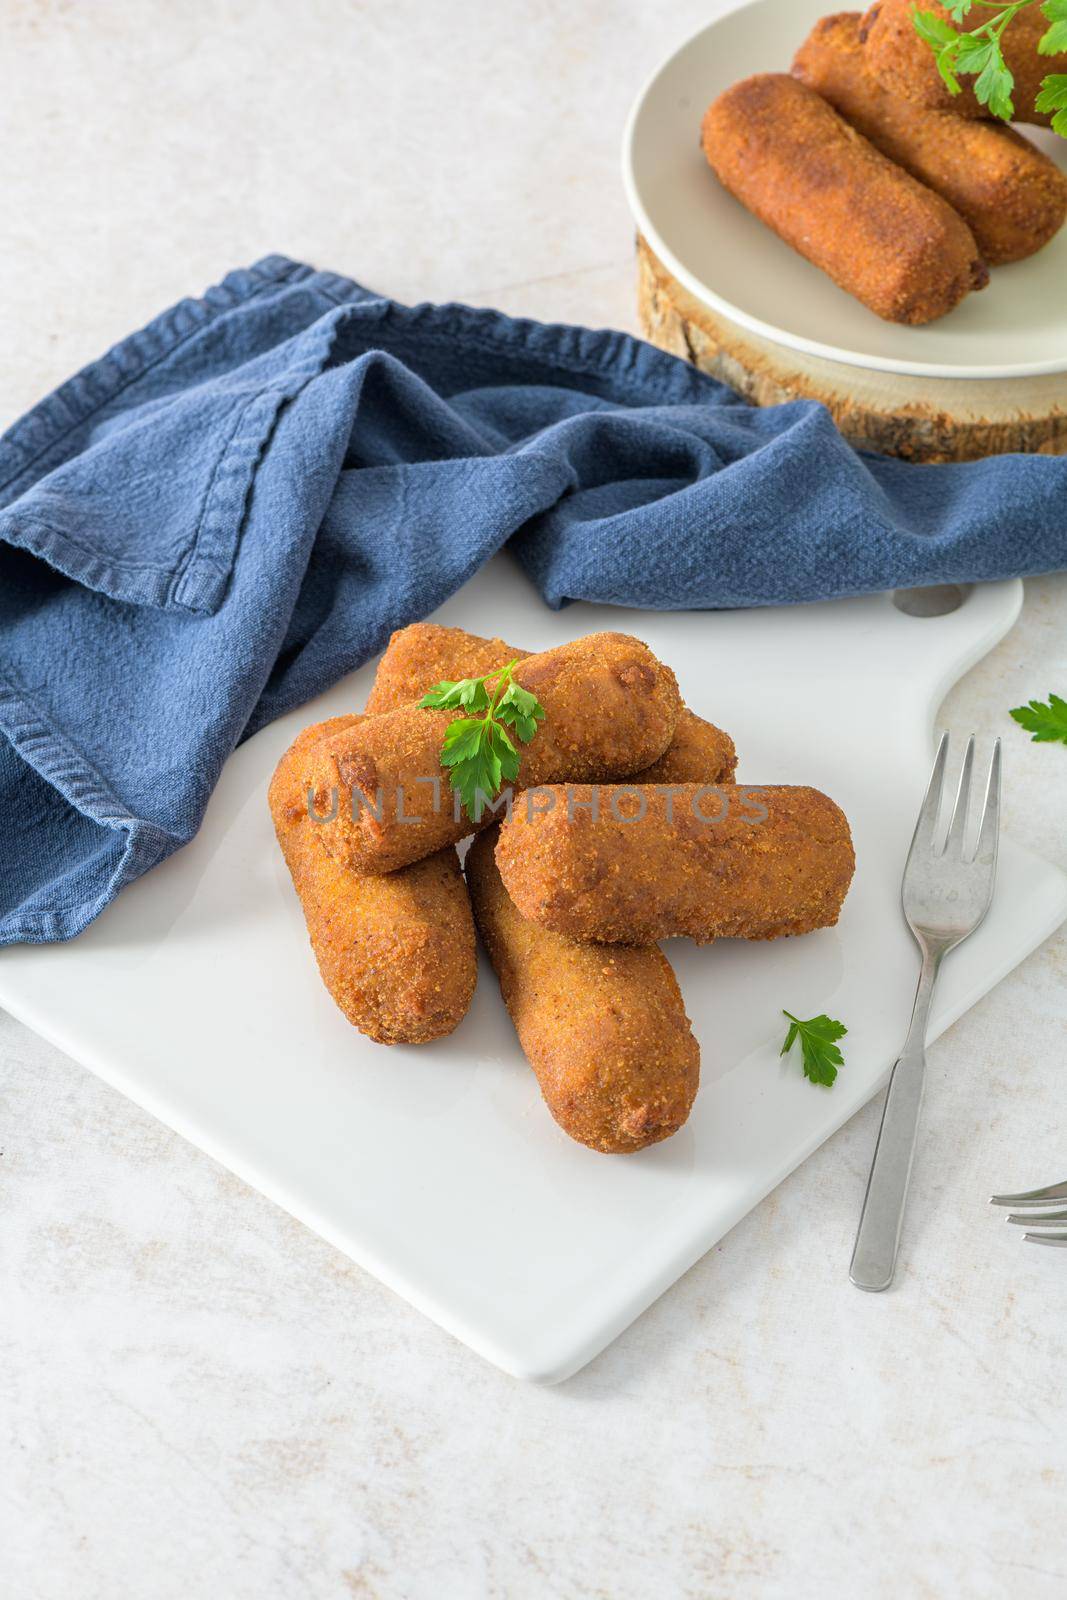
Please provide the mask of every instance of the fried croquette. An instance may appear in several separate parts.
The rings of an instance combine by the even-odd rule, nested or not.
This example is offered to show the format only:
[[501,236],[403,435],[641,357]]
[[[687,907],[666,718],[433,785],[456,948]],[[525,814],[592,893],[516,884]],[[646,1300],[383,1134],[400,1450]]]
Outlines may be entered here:
[[497,829],[489,829],[476,839],[467,855],[466,870],[478,928],[500,982],[503,997],[552,1117],[572,1139],[606,1154],[633,1152],[668,1137],[686,1121],[699,1085],[699,1052],[673,971],[656,945],[638,948],[608,947],[581,943],[522,918],[503,886],[494,858]]
[[974,235],[980,254],[992,266],[1026,258],[1044,246],[1060,229],[1067,215],[1067,177],[1053,161],[1008,126],[984,121],[966,121],[947,111],[929,108],[902,99],[883,88],[869,70],[868,55],[860,41],[861,12],[847,12],[825,17],[816,25],[794,59],[792,73],[816,92],[881,152],[943,198],[962,216]]
[[927,324],[951,311],[970,291],[984,287],[989,277],[970,229],[950,205],[879,152],[812,89],[786,74],[764,73],[746,79],[721,94],[705,112],[702,134],[704,153],[720,181],[743,204],[794,249],[884,320],[911,325]]
[[558,785],[521,795],[500,833],[495,856],[506,888],[522,916],[575,939],[642,944],[681,934],[703,944],[719,936],[763,940],[834,925],[854,872],[854,854],[847,820],[832,800],[812,788],[800,787]]
[[736,752],[733,740],[727,733],[683,706],[679,712],[672,741],[659,759],[631,776],[635,783],[727,783],[733,780],[736,769]]
[[372,687],[366,702],[366,713],[382,714],[419,700],[436,683],[483,676],[530,654],[497,638],[486,638],[461,629],[428,622],[418,622],[394,631],[378,665]]
[[[914,30],[914,0],[879,0],[865,13],[860,26],[860,37],[871,73],[888,92],[919,105],[948,111],[958,117],[983,119],[992,115],[973,93],[974,76],[960,78],[961,92],[953,96],[941,76],[934,51]],[[1035,102],[1045,75],[1067,73],[1067,54],[1040,55],[1036,46],[1050,25],[1037,4],[1018,13],[1004,30],[1001,41],[1004,60],[1015,79],[1012,93],[1014,120],[1049,126],[1052,117],[1035,111]],[[920,8],[948,23],[953,22],[949,10],[937,0],[924,0]]]
[[477,971],[474,929],[469,899],[456,852],[452,846],[387,877],[360,876],[334,860],[322,846],[318,825],[311,820],[300,776],[304,754],[319,738],[348,732],[363,719],[343,715],[304,729],[282,759],[269,786],[269,802],[277,836],[305,915],[309,937],[324,984],[341,1011],[362,1032],[380,1043],[422,1043],[450,1034],[466,1014],[474,992]]
[[[394,632],[380,662],[366,705],[367,713],[382,713],[417,700],[438,682],[482,676],[530,654],[495,638],[490,640],[463,630],[430,623],[416,623]],[[729,735],[683,706],[678,715],[674,736],[664,755],[644,771],[631,775],[639,782],[731,782],[736,769],[736,750]]]
[[[312,791],[316,813],[324,818],[319,835],[334,858],[359,872],[388,873],[460,840],[476,828],[450,790],[440,759],[446,730],[459,713],[407,705],[321,739],[304,753],[302,787]],[[619,633],[598,633],[524,659],[515,670],[514,681],[537,696],[546,715],[530,743],[519,745],[520,769],[516,787],[550,782],[618,777],[650,764],[662,755],[673,736],[680,705],[676,678],[641,641]],[[477,825],[486,826],[495,819],[488,808]],[[506,804],[506,794],[493,804]]]

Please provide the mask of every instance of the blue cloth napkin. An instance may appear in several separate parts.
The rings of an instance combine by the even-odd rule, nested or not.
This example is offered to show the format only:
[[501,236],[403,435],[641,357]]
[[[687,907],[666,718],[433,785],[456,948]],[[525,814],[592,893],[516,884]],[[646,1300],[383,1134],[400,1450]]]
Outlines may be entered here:
[[1011,456],[969,465],[919,467],[853,452],[814,402],[755,410],[687,364],[620,333],[541,325],[456,305],[404,307],[331,274],[273,256],[173,308],[59,388],[0,439],[0,944],[60,940],[76,934],[127,884],[193,837],[224,760],[240,739],[312,696],[382,648],[393,629],[432,612],[505,543],[550,607],[574,599],[663,608],[732,607],[807,600],[938,581],[988,579],[1067,566],[1067,460]]

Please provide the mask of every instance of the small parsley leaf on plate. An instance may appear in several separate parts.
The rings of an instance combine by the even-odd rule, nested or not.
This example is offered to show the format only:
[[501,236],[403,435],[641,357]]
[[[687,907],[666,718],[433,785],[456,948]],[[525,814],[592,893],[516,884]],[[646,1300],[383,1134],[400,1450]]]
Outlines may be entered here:
[[801,1045],[804,1074],[811,1082],[829,1087],[834,1083],[839,1067],[843,1065],[843,1054],[835,1042],[849,1031],[842,1023],[823,1014],[807,1020],[802,1020],[783,1010],[790,1024],[780,1055],[785,1055],[799,1037]]

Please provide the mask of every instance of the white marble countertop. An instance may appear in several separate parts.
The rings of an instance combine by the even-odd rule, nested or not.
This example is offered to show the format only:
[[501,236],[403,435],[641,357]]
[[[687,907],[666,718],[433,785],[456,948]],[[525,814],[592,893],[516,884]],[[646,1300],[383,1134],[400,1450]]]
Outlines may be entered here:
[[[876,1106],[855,1118],[581,1375],[553,1391],[525,1387],[490,1368],[296,1223],[8,1017],[0,1015],[4,1467],[0,1475],[0,1582],[21,1600],[185,1600],[200,1594],[235,1600],[722,1597],[726,1600],[1063,1596],[1067,1582],[1066,1257],[1024,1247],[983,1204],[988,1192],[1066,1177],[1067,938],[1061,933],[937,1043],[898,1286],[880,1298],[854,1292],[845,1273],[876,1126]],[[199,0],[151,9],[126,0],[0,0],[0,96],[7,238],[0,260],[4,337],[0,425],[171,300],[276,249],[409,299],[458,298],[536,316],[633,328],[632,233],[616,171],[619,134],[631,96],[660,56],[712,13],[720,0],[415,4],[412,0]],[[1030,582],[1022,621],[949,697],[946,724],[1006,735],[1008,830],[1066,867],[1067,750],[1031,745],[1006,718],[1006,708],[1067,684],[1067,579]]]

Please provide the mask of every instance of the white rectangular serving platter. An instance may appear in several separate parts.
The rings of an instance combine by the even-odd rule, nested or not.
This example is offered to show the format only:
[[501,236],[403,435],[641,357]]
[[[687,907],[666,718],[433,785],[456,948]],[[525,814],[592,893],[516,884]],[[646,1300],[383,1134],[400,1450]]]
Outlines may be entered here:
[[[918,964],[899,909],[899,878],[932,753],[932,719],[948,686],[1007,632],[1020,606],[1020,583],[978,587],[952,615],[921,619],[901,614],[888,596],[764,611],[653,613],[580,605],[550,613],[509,558],[499,557],[439,611],[437,620],[539,649],[604,627],[636,632],[676,669],[687,703],[735,735],[743,780],[815,784],[840,801],[854,826],[858,875],[836,929],[772,944],[669,945],[702,1052],[702,1087],[689,1124],[668,1142],[628,1158],[599,1155],[570,1142],[549,1118],[485,963],[471,1013],[451,1038],[423,1048],[378,1047],[349,1027],[321,986],[266,806],[266,785],[280,755],[305,723],[363,705],[374,663],[249,741],[228,761],[197,840],[130,888],[83,936],[66,945],[0,951],[0,1004],[306,1223],[487,1359],[523,1379],[559,1381],[591,1359],[882,1085],[905,1031]],[[1005,839],[996,902],[984,927],[946,963],[931,1032],[941,1032],[1067,917],[1067,877]],[[795,1060],[779,1060],[784,1006],[802,1017],[825,1011],[848,1024],[846,1064],[830,1092],[806,1083]]]

